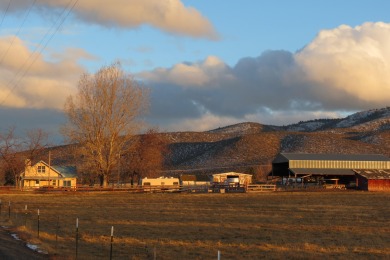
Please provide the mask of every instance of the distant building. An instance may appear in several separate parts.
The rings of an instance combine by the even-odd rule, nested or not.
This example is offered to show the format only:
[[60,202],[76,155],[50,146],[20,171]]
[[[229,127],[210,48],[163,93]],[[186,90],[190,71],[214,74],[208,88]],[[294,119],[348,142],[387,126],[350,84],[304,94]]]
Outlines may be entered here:
[[252,182],[252,175],[243,173],[232,172],[228,172],[224,173],[212,174],[212,179],[213,183],[235,184],[244,185],[251,184]]
[[[270,175],[289,179],[291,177],[298,179],[307,180],[312,179],[319,181],[324,180],[337,180],[338,183],[347,185],[356,184],[357,188],[365,190],[379,190],[371,185],[378,182],[383,183],[383,187],[387,187],[387,174],[383,173],[390,170],[390,158],[383,155],[375,154],[355,154],[351,155],[341,154],[317,154],[295,153],[281,153],[272,161],[272,172]],[[363,178],[367,180],[367,184],[364,184]]]
[[50,166],[43,161],[40,161],[35,164],[28,163],[25,169],[25,171],[20,174],[21,186],[25,188],[37,188],[45,186],[58,187],[76,187],[77,175],[77,171],[75,166],[58,166],[54,165]]
[[357,187],[358,187],[363,190],[374,191],[390,191],[390,170],[355,170],[356,174],[357,172],[356,181]]

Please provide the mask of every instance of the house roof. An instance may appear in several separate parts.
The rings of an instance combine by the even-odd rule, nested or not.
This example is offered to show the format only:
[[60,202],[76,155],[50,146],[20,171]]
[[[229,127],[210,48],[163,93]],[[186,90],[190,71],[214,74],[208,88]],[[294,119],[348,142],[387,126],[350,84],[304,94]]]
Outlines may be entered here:
[[294,174],[301,175],[324,175],[343,176],[351,176],[355,175],[355,172],[353,170],[347,169],[332,169],[324,168],[326,169],[316,168],[290,168],[290,169]]
[[390,179],[390,170],[376,170],[369,169],[365,170],[355,170],[355,171],[357,174],[362,176],[366,178],[367,179]]
[[64,177],[69,178],[73,178],[77,177],[77,170],[76,166],[59,166],[55,165],[57,166],[51,166],[52,168],[58,172]]
[[272,163],[281,163],[286,162],[290,160],[316,160],[337,161],[390,161],[390,158],[380,154],[321,154],[301,153],[280,153],[275,159]]
[[[42,160],[34,164],[34,166],[41,163],[42,164],[43,164],[47,167],[48,167],[55,172],[63,177],[68,178],[77,178],[77,170],[76,166],[64,166],[54,165],[50,165]],[[25,177],[27,179],[32,177]]]

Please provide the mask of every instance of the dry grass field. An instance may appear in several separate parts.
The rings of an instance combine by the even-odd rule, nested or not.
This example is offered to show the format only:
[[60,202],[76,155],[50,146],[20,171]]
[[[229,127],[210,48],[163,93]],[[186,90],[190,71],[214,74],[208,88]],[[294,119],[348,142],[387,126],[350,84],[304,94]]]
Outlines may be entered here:
[[[2,205],[0,220],[2,226],[14,227],[21,238],[25,239],[49,252],[53,259],[74,259],[76,252],[76,218],[79,219],[78,259],[110,259],[110,227],[114,225],[113,259],[162,259],[216,259],[218,250],[221,252],[221,259],[319,259],[323,258],[342,259],[390,259],[390,193],[345,192],[285,192],[253,194],[167,194],[91,193],[46,194],[23,193],[19,194],[0,194]],[[37,211],[38,207],[40,211],[40,236],[37,238]],[[11,220],[8,219],[8,201],[11,201]],[[28,205],[27,216],[24,206]]]

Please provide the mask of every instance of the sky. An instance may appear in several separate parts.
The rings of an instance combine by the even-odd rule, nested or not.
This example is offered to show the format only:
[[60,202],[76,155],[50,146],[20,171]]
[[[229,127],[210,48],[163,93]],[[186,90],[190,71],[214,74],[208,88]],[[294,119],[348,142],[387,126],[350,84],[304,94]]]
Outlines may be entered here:
[[150,111],[143,117],[150,127],[157,127],[162,131],[204,131],[242,122],[257,122],[263,124],[284,125],[312,119],[343,117],[358,111],[389,106],[390,93],[390,0],[334,0],[322,1],[300,0],[239,0],[223,1],[187,0],[2,0],[0,6],[0,132],[12,127],[20,131],[42,128],[58,142],[62,142],[58,129],[66,122],[63,110],[65,99],[77,92],[78,81],[83,73],[94,73],[101,67],[120,61],[124,70],[150,89]]

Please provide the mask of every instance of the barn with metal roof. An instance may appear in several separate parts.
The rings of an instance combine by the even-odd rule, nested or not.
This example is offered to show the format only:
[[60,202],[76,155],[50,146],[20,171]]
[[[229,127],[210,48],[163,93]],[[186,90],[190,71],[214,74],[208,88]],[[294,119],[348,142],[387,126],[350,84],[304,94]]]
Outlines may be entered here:
[[359,188],[371,190],[365,186],[360,187],[357,178],[358,170],[376,171],[379,170],[390,170],[390,158],[379,154],[353,154],[349,155],[343,154],[319,154],[297,153],[281,153],[272,161],[272,175],[282,177],[291,177],[309,180],[321,181],[322,180],[336,180],[343,184],[347,184],[356,183]]

